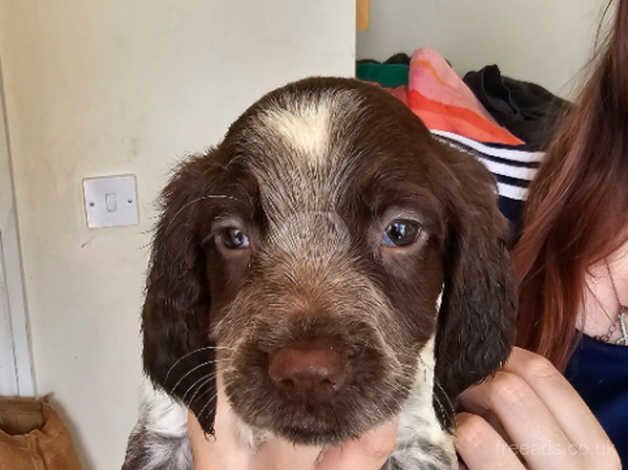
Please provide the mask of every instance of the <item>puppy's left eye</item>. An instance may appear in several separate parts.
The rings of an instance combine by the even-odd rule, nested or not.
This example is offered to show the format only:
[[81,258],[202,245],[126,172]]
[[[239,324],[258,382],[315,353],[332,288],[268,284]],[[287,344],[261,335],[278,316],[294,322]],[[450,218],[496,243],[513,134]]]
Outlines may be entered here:
[[241,249],[245,249],[250,247],[250,241],[248,236],[244,232],[237,228],[233,227],[224,230],[220,233],[219,238],[219,242],[223,244],[227,248],[233,250]]
[[421,227],[417,222],[405,219],[395,219],[385,229],[381,243],[384,247],[405,247],[415,242],[421,232]]

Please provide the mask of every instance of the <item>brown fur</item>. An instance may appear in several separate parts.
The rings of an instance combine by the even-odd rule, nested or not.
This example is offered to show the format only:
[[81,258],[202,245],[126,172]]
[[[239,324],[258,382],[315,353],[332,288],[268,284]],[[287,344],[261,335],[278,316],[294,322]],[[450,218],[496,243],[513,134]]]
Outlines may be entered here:
[[[469,385],[491,374],[507,356],[513,336],[514,292],[505,244],[506,223],[498,211],[493,180],[481,164],[434,141],[422,123],[402,103],[375,87],[346,79],[313,78],[290,84],[263,97],[232,125],[223,142],[203,155],[194,156],[182,163],[163,193],[163,213],[156,232],[143,316],[144,368],[154,383],[192,408],[206,431],[213,432],[215,372],[221,373],[230,402],[245,423],[304,443],[331,443],[357,435],[399,411],[416,381],[419,350],[436,333],[436,380],[452,400]],[[299,342],[324,339],[343,353],[350,363],[350,381],[331,402],[315,405],[285,401],[268,378],[268,357],[273,351]],[[402,249],[384,249],[379,244],[384,228],[398,212],[411,214],[422,223],[421,241]],[[237,223],[250,237],[251,249],[227,251],[215,240],[221,226]],[[318,134],[299,143],[300,133],[316,127]],[[444,283],[443,303],[439,314],[434,307]]]

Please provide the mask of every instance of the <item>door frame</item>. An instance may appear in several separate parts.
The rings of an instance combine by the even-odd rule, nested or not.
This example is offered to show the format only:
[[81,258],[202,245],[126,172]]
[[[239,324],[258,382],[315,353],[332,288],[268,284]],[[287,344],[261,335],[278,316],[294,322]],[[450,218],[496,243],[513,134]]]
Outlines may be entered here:
[[5,379],[0,376],[0,394],[24,396],[31,396],[35,394],[35,387],[33,371],[26,300],[23,279],[23,274],[18,232],[14,187],[13,187],[7,115],[4,97],[4,87],[1,57],[0,59],[0,258],[0,267],[3,271],[0,275],[0,282],[4,282],[4,286],[0,286],[6,290],[6,300],[0,297],[0,301],[5,302],[5,307],[8,312],[8,328],[3,328],[0,332],[0,341],[11,346],[12,354],[8,361],[13,361],[13,367],[8,367],[14,373],[9,372],[7,384]]

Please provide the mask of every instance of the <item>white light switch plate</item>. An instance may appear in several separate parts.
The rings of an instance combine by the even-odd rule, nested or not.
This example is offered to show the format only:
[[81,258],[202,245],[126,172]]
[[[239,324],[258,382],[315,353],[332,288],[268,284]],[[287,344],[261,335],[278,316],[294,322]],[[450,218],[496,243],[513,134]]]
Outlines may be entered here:
[[88,228],[97,228],[133,225],[139,223],[136,181],[135,175],[120,175],[115,176],[87,178],[83,179],[83,188],[85,209]]

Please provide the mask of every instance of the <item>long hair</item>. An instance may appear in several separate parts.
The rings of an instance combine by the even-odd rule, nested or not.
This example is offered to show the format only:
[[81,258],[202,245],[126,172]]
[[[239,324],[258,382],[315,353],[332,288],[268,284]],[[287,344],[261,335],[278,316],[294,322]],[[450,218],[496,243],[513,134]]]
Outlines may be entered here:
[[565,118],[531,187],[524,217],[524,230],[514,250],[514,265],[520,281],[520,293],[517,341],[519,345],[544,355],[560,368],[564,368],[577,339],[576,320],[583,301],[586,287],[585,278],[587,269],[613,252],[626,240],[626,223],[628,219],[628,0],[619,0],[614,23],[598,56],[598,63],[574,107]]

